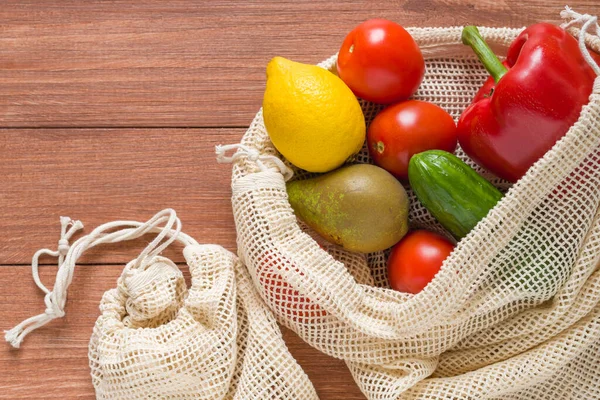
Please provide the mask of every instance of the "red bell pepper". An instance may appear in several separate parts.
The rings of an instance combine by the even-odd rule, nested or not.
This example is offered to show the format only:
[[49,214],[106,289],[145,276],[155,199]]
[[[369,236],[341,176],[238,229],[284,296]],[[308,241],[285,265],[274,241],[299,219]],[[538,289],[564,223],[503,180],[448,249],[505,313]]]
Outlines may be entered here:
[[526,28],[510,46],[504,66],[486,43],[475,26],[465,27],[462,34],[463,43],[471,46],[491,76],[476,96],[473,102],[462,114],[457,125],[459,142],[464,151],[477,163],[503,179],[515,182],[562,137],[577,120],[584,105],[588,103],[596,75],[583,58],[576,39],[559,27],[546,23],[539,23]]

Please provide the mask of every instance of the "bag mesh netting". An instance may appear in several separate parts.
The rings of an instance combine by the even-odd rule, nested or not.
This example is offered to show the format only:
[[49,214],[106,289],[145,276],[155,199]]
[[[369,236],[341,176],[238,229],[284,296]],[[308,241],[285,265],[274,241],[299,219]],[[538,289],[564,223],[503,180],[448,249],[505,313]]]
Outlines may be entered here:
[[246,270],[232,253],[216,245],[190,245],[183,251],[192,277],[191,289],[187,290],[182,273],[171,261],[160,257],[143,271],[124,270],[116,288],[105,293],[100,306],[101,314],[96,323],[89,347],[89,356],[93,382],[98,399],[282,399],[319,399],[308,378],[287,350],[274,317],[257,295]]
[[[461,240],[432,282],[417,296],[390,290],[386,276],[386,252],[367,254],[352,253],[324,241],[296,219],[287,199],[284,176],[289,177],[267,133],[259,111],[233,157],[232,200],[238,236],[238,251],[263,299],[281,322],[319,350],[346,361],[358,385],[369,399],[600,399],[600,154],[600,79],[596,80],[590,101],[568,133],[513,186],[475,168],[507,195],[467,237]],[[458,119],[488,75],[470,49],[461,43],[461,28],[410,29],[426,60],[426,75],[414,98],[436,103]],[[481,33],[497,54],[504,54],[521,29],[482,28]],[[410,225],[447,234],[408,189],[411,202]],[[381,107],[361,102],[367,125]],[[587,35],[587,45],[600,52],[600,39]],[[352,162],[371,162],[365,148]],[[335,72],[335,56],[320,65]],[[293,180],[311,176],[295,168]],[[474,165],[460,149],[457,154],[470,165]]]
[[[117,221],[102,225],[70,246],[67,240],[82,224],[63,217],[62,249],[57,252],[42,250],[61,257],[53,291],[46,290],[46,312],[25,321],[6,333],[6,339],[17,348],[27,334],[56,318],[64,316],[67,289],[71,281],[77,259],[88,249],[102,243],[112,243],[134,239],[150,232],[160,232],[138,258],[127,264],[114,289],[105,292],[100,305],[101,314],[96,322],[89,345],[89,365],[97,399],[154,399],[259,400],[268,399],[291,400],[319,400],[307,376],[288,351],[274,316],[257,294],[247,270],[234,254],[217,245],[201,245],[180,231],[181,225],[173,210],[166,209],[147,222]],[[182,273],[176,264],[159,254],[175,239],[185,244],[184,254],[191,276],[191,285],[189,289]],[[34,278],[38,283],[37,254],[34,258]]]

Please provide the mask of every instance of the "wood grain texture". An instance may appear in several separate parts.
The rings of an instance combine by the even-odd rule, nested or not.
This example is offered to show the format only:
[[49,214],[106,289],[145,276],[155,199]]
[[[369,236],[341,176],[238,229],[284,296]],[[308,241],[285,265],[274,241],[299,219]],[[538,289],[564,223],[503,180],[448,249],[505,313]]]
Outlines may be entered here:
[[[146,221],[162,208],[174,208],[182,219],[184,231],[200,242],[217,243],[235,252],[235,229],[232,216],[230,180],[231,166],[217,163],[214,151],[215,144],[240,142],[244,129],[124,129],[36,130],[0,130],[0,208],[4,214],[0,238],[0,264],[29,264],[34,252],[43,247],[55,248],[60,237],[59,216],[63,215],[82,220],[88,232],[100,224],[118,219]],[[142,240],[135,243],[116,244],[93,250],[80,261],[83,263],[127,263],[133,248],[143,248]],[[171,250],[165,254],[177,262],[184,261],[182,255]],[[55,263],[51,258],[41,261]]]
[[[0,208],[3,212],[0,239],[0,330],[8,329],[25,318],[43,311],[43,296],[32,281],[27,264],[38,247],[55,247],[59,237],[59,214],[82,219],[88,232],[97,225],[117,218],[145,220],[164,207],[174,207],[182,219],[185,232],[205,243],[217,243],[235,251],[235,233],[230,202],[230,167],[215,163],[214,144],[237,142],[262,102],[265,64],[276,54],[303,62],[316,63],[336,52],[347,32],[366,18],[384,17],[408,26],[445,26],[469,24],[518,27],[542,20],[556,22],[565,0],[533,1],[483,0],[357,0],[338,2],[328,0],[148,1],[2,0],[0,6]],[[124,264],[135,257],[148,239],[93,250],[80,261],[94,266],[78,267],[70,293],[66,317],[32,334],[19,352],[0,342],[0,399],[94,399],[87,363],[87,345],[102,293],[113,286]],[[363,399],[344,364],[312,349],[291,332],[284,329],[286,343],[314,383],[322,400]],[[600,13],[597,0],[578,0],[568,4],[581,12]],[[42,280],[51,285],[56,267],[42,267]],[[176,246],[165,255],[182,262],[181,248]],[[55,259],[41,259],[45,263],[55,264]]]
[[[94,399],[87,357],[87,346],[95,321],[99,314],[98,306],[103,293],[116,285],[116,281],[122,270],[122,266],[108,265],[78,267],[75,271],[64,318],[52,322],[27,337],[20,350],[11,349],[7,343],[0,343],[0,399]],[[292,354],[308,374],[322,400],[333,399],[356,400],[365,398],[354,383],[344,363],[323,354],[305,344],[296,334],[283,328],[283,336]],[[0,270],[0,308],[0,331],[8,329],[24,319],[42,312],[44,308],[43,295],[32,282],[30,269],[22,266],[2,266]],[[41,269],[42,281],[53,282],[56,268],[45,267]],[[182,264],[181,268],[189,283],[189,270]],[[130,257],[136,257],[135,252],[130,249]]]
[[[173,127],[246,126],[259,106],[264,88],[264,68],[270,58],[278,54],[302,62],[316,63],[337,52],[346,33],[361,21],[373,17],[384,17],[408,26],[447,26],[474,23],[479,25],[520,27],[540,20],[558,21],[558,12],[564,7],[564,0],[534,1],[483,0],[358,0],[338,2],[328,0],[164,1],[160,0],[137,2],[126,0],[100,1],[63,0],[59,1],[3,0],[0,11],[0,127],[56,127],[60,126],[91,127],[166,126]],[[599,12],[596,0],[577,0],[569,3],[576,9],[590,13]]]

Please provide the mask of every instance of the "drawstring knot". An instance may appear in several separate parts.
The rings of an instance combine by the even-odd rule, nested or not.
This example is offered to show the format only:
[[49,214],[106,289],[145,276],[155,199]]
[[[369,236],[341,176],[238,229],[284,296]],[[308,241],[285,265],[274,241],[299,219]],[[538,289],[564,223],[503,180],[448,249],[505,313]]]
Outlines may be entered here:
[[254,161],[255,162],[259,160],[260,154],[258,151],[259,150],[253,149],[252,148],[247,150],[247,156],[250,161]]
[[52,319],[64,317],[65,313],[63,309],[53,300],[53,296],[52,293],[47,293],[44,299],[47,308],[44,312],[46,315]]
[[65,256],[67,254],[70,247],[68,240],[61,238],[58,242],[58,251],[61,255]]
[[[274,155],[266,154],[261,154],[258,150],[239,143],[238,144],[220,145],[215,146],[215,152],[217,156],[217,162],[222,163],[231,163],[236,161],[242,157],[246,157],[250,161],[255,162],[261,171],[267,171],[268,167],[264,164],[267,162],[271,162],[275,164],[284,177],[285,181],[287,181],[292,178],[293,172],[283,161]],[[237,150],[230,156],[226,156],[227,151]]]

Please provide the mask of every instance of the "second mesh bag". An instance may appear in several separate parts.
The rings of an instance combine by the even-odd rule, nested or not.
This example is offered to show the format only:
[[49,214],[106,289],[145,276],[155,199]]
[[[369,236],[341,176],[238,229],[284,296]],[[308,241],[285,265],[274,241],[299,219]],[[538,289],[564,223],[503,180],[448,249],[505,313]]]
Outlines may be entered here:
[[[26,334],[56,317],[63,316],[67,292],[77,259],[88,249],[103,243],[113,243],[136,238],[148,233],[157,232],[158,236],[136,259],[127,264],[115,288],[105,292],[100,305],[101,316],[97,319],[89,345],[89,358],[92,380],[98,399],[240,399],[318,400],[317,395],[306,375],[287,350],[275,319],[255,291],[247,271],[234,254],[217,245],[200,245],[192,238],[180,232],[180,223],[173,210],[164,210],[146,223],[118,221],[101,226],[75,242],[62,257],[53,292],[48,291],[46,302],[49,307],[45,314],[31,318],[7,333],[7,339],[17,348]],[[174,262],[158,254],[176,239],[185,245],[184,254],[191,276],[191,286],[188,290],[183,274]]]

